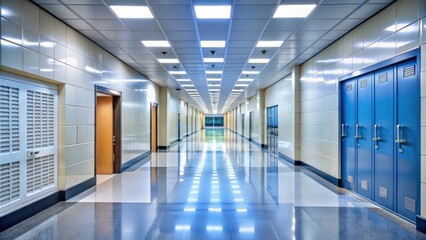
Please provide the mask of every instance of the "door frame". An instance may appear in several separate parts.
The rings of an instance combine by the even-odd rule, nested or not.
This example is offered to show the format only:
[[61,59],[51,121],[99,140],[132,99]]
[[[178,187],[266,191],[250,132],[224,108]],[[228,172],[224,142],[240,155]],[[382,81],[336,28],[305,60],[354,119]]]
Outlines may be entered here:
[[122,94],[121,91],[114,90],[112,89],[97,85],[95,85],[94,97],[95,99],[95,140],[95,149],[94,173],[96,177],[96,123],[97,115],[96,117],[97,107],[97,93],[101,93],[109,95],[113,97],[113,136],[115,136],[115,144],[113,147],[114,152],[114,156],[113,173],[121,173],[122,171],[121,167],[122,159],[122,145],[121,118],[121,114],[122,102],[121,98]]
[[158,106],[159,104],[155,102],[151,102],[150,105],[150,150],[152,153],[152,107],[156,107],[156,122],[157,120],[156,129],[156,142],[157,140],[155,152],[157,151],[158,147]]

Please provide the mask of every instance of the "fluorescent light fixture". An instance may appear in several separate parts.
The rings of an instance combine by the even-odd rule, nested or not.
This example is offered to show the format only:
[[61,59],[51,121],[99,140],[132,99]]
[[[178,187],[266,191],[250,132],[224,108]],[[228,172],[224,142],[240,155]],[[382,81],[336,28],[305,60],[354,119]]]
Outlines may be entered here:
[[220,92],[220,89],[209,89],[210,92]]
[[243,92],[245,90],[239,89],[232,89],[232,92]]
[[180,75],[184,75],[187,74],[186,71],[169,71],[170,74]]
[[205,63],[220,63],[224,62],[224,58],[205,58],[203,59]]
[[176,225],[175,228],[175,230],[180,231],[187,231],[191,230],[191,226],[189,225]]
[[279,5],[273,16],[273,18],[303,18],[308,16],[316,6],[316,4],[304,4],[300,5]]
[[156,59],[161,63],[179,63],[179,60],[177,59]]
[[191,82],[191,80],[189,79],[177,79],[178,82]]
[[220,87],[220,85],[218,84],[208,84],[208,87]]
[[238,79],[238,82],[251,82],[254,80],[252,79],[247,78],[245,79]]
[[147,47],[170,47],[170,45],[168,41],[141,41],[144,46]]
[[121,6],[113,5],[115,6],[110,6],[110,7],[119,18],[154,18],[150,10],[147,6]]
[[269,59],[249,59],[248,63],[268,63],[269,61]]
[[259,71],[242,71],[242,74],[249,74],[247,75],[254,74],[258,74],[261,72]]
[[222,71],[206,71],[206,74],[221,74],[224,72]]
[[256,46],[257,47],[280,47],[283,43],[285,41],[259,41]]
[[229,19],[231,14],[231,6],[227,5],[222,6],[218,5],[216,6],[194,6],[196,17],[196,18],[201,19]]
[[[184,89],[188,92],[197,92],[197,89]],[[196,183],[196,181],[193,182]],[[199,184],[199,181],[198,182]]]
[[221,81],[221,78],[207,78],[207,81]]
[[213,48],[224,48],[226,44],[226,41],[210,41],[202,40],[204,41],[200,41],[200,43],[201,47],[206,48],[212,47]]
[[235,84],[235,87],[245,87],[249,86],[249,84]]
[[192,84],[183,84],[180,86],[185,87],[194,87],[194,85]]

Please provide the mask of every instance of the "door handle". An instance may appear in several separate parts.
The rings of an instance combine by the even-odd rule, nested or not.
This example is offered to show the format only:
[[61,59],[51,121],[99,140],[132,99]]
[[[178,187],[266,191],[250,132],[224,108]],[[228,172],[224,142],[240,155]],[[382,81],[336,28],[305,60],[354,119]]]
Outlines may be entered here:
[[404,151],[403,147],[402,149],[402,144],[406,143],[407,141],[408,140],[404,139],[401,138],[402,134],[402,130],[404,127],[403,125],[397,124],[396,129],[397,130],[395,143],[399,144],[398,145],[398,151],[401,153],[405,152]]
[[374,136],[373,140],[375,141],[375,148],[378,149],[379,147],[378,142],[382,140],[379,136],[379,131],[380,125],[375,124],[374,127]]
[[358,124],[356,124],[356,128],[355,131],[356,129],[355,138],[358,139],[362,138],[362,137],[359,133],[360,126],[361,128],[362,126]]
[[343,137],[343,138],[347,136],[346,131],[345,133],[346,128],[346,124],[341,124],[341,137]]

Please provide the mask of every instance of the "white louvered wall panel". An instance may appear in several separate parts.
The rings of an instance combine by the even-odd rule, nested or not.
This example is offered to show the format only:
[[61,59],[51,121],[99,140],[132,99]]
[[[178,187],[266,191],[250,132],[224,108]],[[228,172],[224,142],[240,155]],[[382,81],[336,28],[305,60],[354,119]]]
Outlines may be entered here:
[[45,156],[27,159],[27,193],[32,194],[41,191],[50,187],[54,186],[54,175],[55,173],[54,168],[55,164],[54,161],[55,159],[53,154]]
[[0,85],[0,153],[3,154],[15,152],[19,151],[19,89],[11,87]]
[[54,94],[43,93],[35,91],[28,90],[27,93],[27,149],[31,149],[47,147],[54,146],[54,131],[55,127],[54,120]]
[[0,206],[2,206],[19,199],[20,195],[20,165],[19,161],[14,161],[16,162],[0,164]]

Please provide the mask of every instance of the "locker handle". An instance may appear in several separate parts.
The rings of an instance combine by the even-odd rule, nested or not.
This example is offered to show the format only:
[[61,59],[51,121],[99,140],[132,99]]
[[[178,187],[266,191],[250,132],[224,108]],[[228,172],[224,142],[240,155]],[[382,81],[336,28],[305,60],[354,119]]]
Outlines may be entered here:
[[343,138],[347,136],[346,131],[345,133],[346,128],[346,124],[341,124],[341,137],[343,137]]
[[377,149],[379,148],[378,141],[379,141],[383,140],[379,137],[379,131],[380,125],[375,124],[374,127],[374,136],[373,140],[375,141],[375,148]]
[[356,124],[356,129],[355,138],[358,139],[362,138],[362,137],[359,133],[359,128],[363,126],[360,126],[362,125]]
[[402,149],[402,144],[407,142],[407,140],[403,139],[401,139],[402,131],[402,130],[404,126],[399,124],[397,124],[396,128],[397,132],[396,137],[398,139],[394,140],[396,141],[394,142],[398,144],[398,151],[401,153],[405,152],[404,151],[403,147]]

